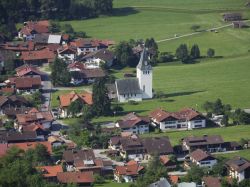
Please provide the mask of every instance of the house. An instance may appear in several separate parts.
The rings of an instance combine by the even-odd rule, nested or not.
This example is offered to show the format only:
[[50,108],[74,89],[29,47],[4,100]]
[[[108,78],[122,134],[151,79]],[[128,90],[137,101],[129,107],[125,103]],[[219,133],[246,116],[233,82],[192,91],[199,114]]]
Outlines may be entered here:
[[47,136],[49,132],[46,130],[44,128],[40,123],[35,123],[37,122],[33,123],[32,123],[26,126],[20,126],[20,128],[16,130],[19,130],[19,132],[28,131],[32,131],[36,132],[37,136],[37,138],[41,140],[45,140],[45,136]]
[[20,108],[23,108],[29,106],[30,104],[24,97],[15,95],[11,95],[13,96],[0,96],[0,115],[6,114],[6,112],[8,109],[13,110]]
[[12,131],[8,131],[10,132],[0,132],[0,143],[12,143],[29,142],[33,142],[38,140],[37,137],[36,133],[34,132],[30,132],[30,131],[19,133],[21,132]]
[[48,142],[50,142],[52,146],[53,147],[57,147],[61,146],[65,143],[64,140],[63,140],[58,136],[56,136],[52,135],[54,136],[49,136],[48,138]]
[[71,84],[76,85],[85,84],[89,84],[94,83],[96,79],[100,78],[104,78],[106,75],[106,74],[103,69],[99,68],[94,68],[96,69],[83,69],[80,71],[71,71]]
[[[61,118],[69,117],[70,115],[68,111],[68,108],[72,102],[79,101],[83,104],[92,105],[93,103],[92,98],[92,94],[87,92],[81,93],[79,93],[79,94],[73,91],[67,94],[61,95],[59,97],[60,105],[59,114]],[[80,115],[82,114],[77,114]]]
[[85,67],[84,63],[78,62],[72,62],[74,63],[70,63],[67,68],[68,68],[69,72],[77,72],[75,71],[79,72],[84,70],[85,68]]
[[176,185],[179,183],[180,179],[181,178],[177,175],[169,175],[169,177],[171,184]]
[[228,173],[230,177],[235,179],[239,182],[240,182],[245,179],[250,179],[250,161],[247,160],[247,159],[237,156],[233,158],[226,162],[226,166],[228,171]]
[[39,71],[37,67],[31,65],[25,64],[24,65],[19,67],[15,69],[16,73],[16,74],[18,77],[31,76],[43,76],[44,74],[43,72]]
[[20,126],[25,126],[30,125],[30,124],[35,122],[40,123],[43,127],[44,129],[48,129],[50,128],[52,123],[54,120],[53,116],[51,112],[52,111],[38,111],[37,109],[33,108],[32,109],[28,111],[25,113],[21,114],[17,114],[16,116],[16,120],[15,125],[17,130]]
[[36,168],[38,171],[39,172],[42,174],[43,178],[50,182],[57,182],[57,174],[63,172],[63,169],[61,165],[55,165],[53,166],[39,166]]
[[92,149],[77,150],[73,149],[74,150],[67,150],[63,152],[63,159],[66,164],[66,167],[67,171],[81,171],[79,172],[91,171],[97,174],[101,174],[103,175],[112,171],[113,171],[112,164],[112,162],[104,160],[100,158],[96,158]]
[[208,176],[204,177],[202,179],[202,186],[205,187],[221,187],[221,182],[220,178],[216,177]]
[[122,157],[122,158],[130,160],[143,160],[145,151],[145,148],[140,138],[135,135],[131,135],[133,136],[126,137],[122,137],[119,141],[120,146],[119,148],[120,154]]
[[86,68],[89,69],[100,68],[103,63],[106,67],[110,67],[114,64],[113,63],[115,57],[113,52],[108,50],[109,49],[101,49],[96,51],[95,51],[84,56],[82,59],[82,60],[86,62],[84,63]]
[[52,148],[50,143],[46,141],[41,141],[43,142],[38,141],[40,142],[30,142],[14,143],[10,143],[9,146],[10,147],[14,146],[24,151],[26,151],[30,149],[34,149],[38,144],[39,146],[39,144],[44,146],[46,147],[49,154],[51,155],[52,153]]
[[216,163],[217,165],[217,161],[215,157],[208,153],[200,149],[196,149],[196,150],[190,153],[186,158],[185,165],[186,167],[190,167],[190,164],[192,164],[196,165],[200,167],[207,167],[211,169]]
[[170,169],[175,169],[177,166],[175,162],[168,157],[170,156],[165,155],[161,155],[160,158],[161,163],[166,167],[166,168],[172,170]]
[[17,54],[24,51],[31,51],[35,49],[35,45],[33,41],[17,41],[13,42],[7,42],[4,44],[0,46],[0,48],[1,48],[8,51],[16,52]]
[[125,182],[134,182],[136,178],[140,175],[144,168],[144,167],[139,164],[135,161],[129,161],[126,165],[122,166],[117,166],[115,167],[114,176],[114,180],[120,183],[124,181]]
[[49,63],[53,62],[56,56],[56,54],[52,51],[47,48],[43,48],[43,49],[32,51],[27,51],[21,52],[21,54],[20,59],[23,60],[24,63],[35,65],[42,65],[44,63]]
[[116,80],[115,84],[117,93],[118,101],[121,102],[127,102],[131,100],[134,101],[142,101],[142,99],[149,99],[153,98],[152,78],[153,76],[152,66],[149,64],[147,50],[144,48],[143,52],[141,53],[141,57],[136,69],[137,73],[137,78],[133,79],[134,78]]
[[71,62],[75,60],[77,51],[76,50],[74,47],[67,46],[63,47],[65,46],[62,47],[57,50],[58,58],[61,59],[66,60],[64,61],[69,61]]
[[191,183],[185,182],[180,182],[182,183],[178,183],[177,186],[180,187],[197,187],[196,183],[194,182],[189,182]]
[[122,132],[131,132],[135,134],[141,134],[148,133],[149,131],[149,125],[150,121],[148,117],[143,117],[138,115],[134,113],[129,113],[120,120],[118,121],[117,122],[115,126],[121,129]]
[[167,179],[165,178],[160,178],[160,180],[156,182],[149,185],[148,187],[171,187],[171,186]]
[[150,116],[152,123],[153,126],[157,126],[158,127],[163,131],[165,131],[171,129],[190,129],[188,130],[199,128],[205,128],[206,126],[206,118],[201,114],[193,109],[189,108],[185,108],[181,110],[178,112],[168,112],[164,110],[159,108],[151,112],[149,116]]
[[41,21],[35,21],[37,22],[29,21],[24,23],[24,27],[19,31],[18,36],[20,38],[26,40],[30,40],[34,38],[35,34],[49,33],[49,28],[50,24],[48,20],[43,20]]
[[197,149],[201,149],[205,151],[212,152],[217,152],[226,151],[226,148],[224,148],[224,141],[221,136],[217,135],[203,135],[205,136],[195,137],[187,137],[182,140],[182,147],[186,150],[190,152],[191,152]]
[[94,181],[94,179],[93,172],[60,172],[58,173],[57,174],[57,180],[59,183],[66,184],[77,184],[79,186],[91,187]]
[[230,21],[237,21],[242,20],[242,14],[240,13],[226,13],[224,14],[223,15],[223,20],[227,22]]
[[173,147],[172,147],[168,137],[149,137],[147,138],[143,138],[142,141],[143,146],[145,149],[144,159],[147,160],[149,160],[151,156],[156,155],[154,154],[161,155],[168,155],[173,154]]
[[11,83],[14,87],[16,89],[17,93],[25,93],[30,94],[37,92],[41,87],[42,86],[41,81],[41,76],[37,75],[35,76],[33,76],[17,77],[9,79]]
[[70,43],[70,46],[73,46],[77,48],[77,55],[81,55],[81,54],[85,55],[92,52],[96,51],[100,49],[107,48],[111,45],[113,45],[114,42],[110,41],[100,40],[92,39],[88,39],[78,38]]

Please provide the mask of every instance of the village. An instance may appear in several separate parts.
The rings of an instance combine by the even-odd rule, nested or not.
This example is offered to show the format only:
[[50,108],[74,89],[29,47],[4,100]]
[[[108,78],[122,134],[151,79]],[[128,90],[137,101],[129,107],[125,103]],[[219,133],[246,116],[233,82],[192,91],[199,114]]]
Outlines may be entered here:
[[[23,154],[33,150],[43,157],[35,167],[36,172],[40,173],[45,181],[63,185],[72,184],[79,186],[100,186],[107,181],[111,181],[110,186],[119,186],[125,183],[132,187],[146,175],[156,162],[155,169],[167,173],[146,186],[151,187],[209,187],[230,186],[250,179],[250,162],[247,158],[237,155],[238,151],[250,150],[250,136],[243,137],[237,141],[232,137],[224,139],[222,135],[230,120],[225,121],[225,113],[235,111],[218,101],[221,112],[199,111],[195,107],[185,105],[177,111],[169,111],[163,106],[155,107],[145,115],[138,114],[137,104],[146,101],[154,101],[156,96],[161,97],[154,89],[153,77],[157,76],[154,71],[154,66],[150,64],[154,56],[154,51],[143,42],[137,44],[132,51],[137,61],[132,73],[124,73],[123,77],[113,78],[111,68],[117,63],[117,57],[113,50],[117,44],[113,40],[105,39],[78,37],[73,38],[68,34],[51,31],[51,20],[31,21],[31,20],[23,23],[16,37],[16,41],[0,42],[0,70],[1,74],[0,87],[0,158],[4,158],[18,150]],[[108,106],[107,101],[112,109],[109,113],[105,114],[107,108],[103,107],[103,113],[96,115],[114,118],[114,122],[107,123],[103,121],[92,123],[95,116],[90,108],[96,108],[101,110],[102,106]],[[232,23],[234,27],[240,28],[246,26],[240,13],[228,13],[223,16],[224,21]],[[180,138],[174,142],[164,132],[182,133]],[[133,107],[133,111],[122,112],[123,102]],[[206,133],[206,129],[218,129],[223,132],[219,134]],[[220,155],[235,154],[234,158],[227,158],[222,161]],[[58,82],[69,79],[69,84],[64,86]],[[76,124],[67,124],[67,120],[77,119]],[[249,111],[241,110],[241,114],[249,117]],[[203,131],[198,135],[191,135],[193,131],[198,132]],[[55,75],[52,66],[60,71]],[[224,174],[216,173],[216,168]],[[11,60],[15,65],[9,65]],[[199,179],[194,179],[197,174]],[[65,70],[60,68],[65,66]],[[99,105],[95,106],[97,101]]]

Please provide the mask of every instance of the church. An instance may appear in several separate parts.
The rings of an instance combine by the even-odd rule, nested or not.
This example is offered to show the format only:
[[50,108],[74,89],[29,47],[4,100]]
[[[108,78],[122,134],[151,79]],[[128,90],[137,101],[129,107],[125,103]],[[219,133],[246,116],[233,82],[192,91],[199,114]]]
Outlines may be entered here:
[[137,77],[135,78],[120,79],[116,80],[115,85],[115,89],[118,101],[121,102],[136,101],[138,102],[143,100],[144,99],[149,99],[153,98],[153,90],[152,83],[153,75],[153,71],[152,67],[149,62],[149,57],[146,49],[144,48],[141,54],[140,60],[136,68]]

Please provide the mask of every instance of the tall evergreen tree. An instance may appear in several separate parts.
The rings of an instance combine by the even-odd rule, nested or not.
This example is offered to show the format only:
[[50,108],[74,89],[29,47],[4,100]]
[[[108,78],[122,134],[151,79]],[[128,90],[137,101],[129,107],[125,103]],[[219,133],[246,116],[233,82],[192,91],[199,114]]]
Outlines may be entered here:
[[106,115],[110,114],[111,110],[111,103],[108,96],[108,92],[106,87],[105,84],[105,79],[100,79],[96,80],[93,86],[93,111],[96,115],[100,116],[101,115]]
[[184,63],[187,63],[189,59],[188,49],[186,44],[182,44],[177,48],[176,53],[176,57]]
[[67,65],[64,61],[57,58],[56,58],[54,62],[52,63],[51,68],[52,72],[51,73],[51,77],[53,85],[58,86],[68,86],[70,82],[71,78],[71,76],[68,70],[67,69]]
[[191,49],[190,55],[193,59],[197,59],[200,58],[200,50],[197,44],[194,44]]

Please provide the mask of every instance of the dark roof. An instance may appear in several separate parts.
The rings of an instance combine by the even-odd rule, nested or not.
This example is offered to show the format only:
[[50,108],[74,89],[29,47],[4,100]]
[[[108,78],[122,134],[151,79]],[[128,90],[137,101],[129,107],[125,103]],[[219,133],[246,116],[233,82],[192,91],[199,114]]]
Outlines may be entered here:
[[182,140],[185,141],[188,146],[207,145],[212,144],[220,144],[224,143],[224,141],[221,136],[217,135],[213,135],[207,136],[205,135],[201,137],[187,137]]
[[15,95],[13,95],[8,97],[6,96],[0,96],[0,107],[2,107],[6,102],[15,104],[15,102],[19,102],[25,105],[28,105],[29,103],[24,97]]
[[4,96],[0,96],[0,107],[1,107],[8,101],[8,97]]
[[140,60],[137,66],[138,69],[145,70],[152,70],[152,67],[149,62],[148,57],[147,49],[144,48],[141,54]]
[[213,156],[206,152],[200,149],[196,149],[196,150],[189,154],[189,156],[198,162],[199,162],[206,159],[215,160],[215,158]]
[[84,69],[80,71],[77,71],[71,72],[71,76],[77,79],[95,78],[101,78],[106,76],[105,72],[100,68],[95,68],[97,69]]
[[153,138],[148,138],[142,139],[142,142],[148,154],[152,154],[151,155],[156,153],[161,155],[164,154],[164,155],[173,153],[173,149],[170,142],[168,137],[155,137]]
[[203,181],[204,181],[206,187],[221,187],[221,183],[219,178],[218,177],[206,176],[207,177],[203,177]]
[[226,165],[233,169],[234,170],[238,172],[240,172],[248,168],[250,168],[250,163],[247,159],[237,156],[232,159],[226,162]]
[[117,87],[118,94],[122,95],[127,94],[140,94],[142,93],[140,87],[139,88],[139,83],[138,79],[119,79],[121,80],[116,80],[116,89]]
[[122,128],[131,128],[138,124],[149,124],[150,120],[148,117],[146,117],[138,116],[138,115],[134,113],[131,113],[127,114],[127,115],[123,117],[123,119],[118,121],[119,127]]
[[67,162],[74,162],[76,160],[80,160],[78,159],[85,160],[94,160],[95,158],[95,157],[94,153],[92,149],[87,149],[83,150],[68,150],[64,151],[63,155],[63,159]]
[[33,40],[35,43],[46,44],[48,43],[49,35],[50,34],[36,34]]
[[23,132],[22,133],[13,131],[14,132],[2,132],[0,135],[0,142],[6,142],[10,143],[13,142],[17,142],[21,141],[24,142],[28,141],[32,141],[36,140],[37,137],[36,132],[29,131]]
[[87,183],[93,183],[94,181],[94,179],[93,172],[60,172],[58,173],[57,174],[57,180],[61,183],[74,183],[78,184]]
[[144,150],[144,148],[142,142],[140,138],[136,136],[133,136],[129,137],[122,137],[120,140],[122,149],[125,151],[134,150],[139,150],[137,149]]
[[114,54],[113,52],[106,49],[102,49],[95,51],[91,53],[90,53],[83,57],[83,60],[85,60],[89,58],[94,58],[92,57],[98,58],[106,62],[108,61],[112,61],[114,58]]

